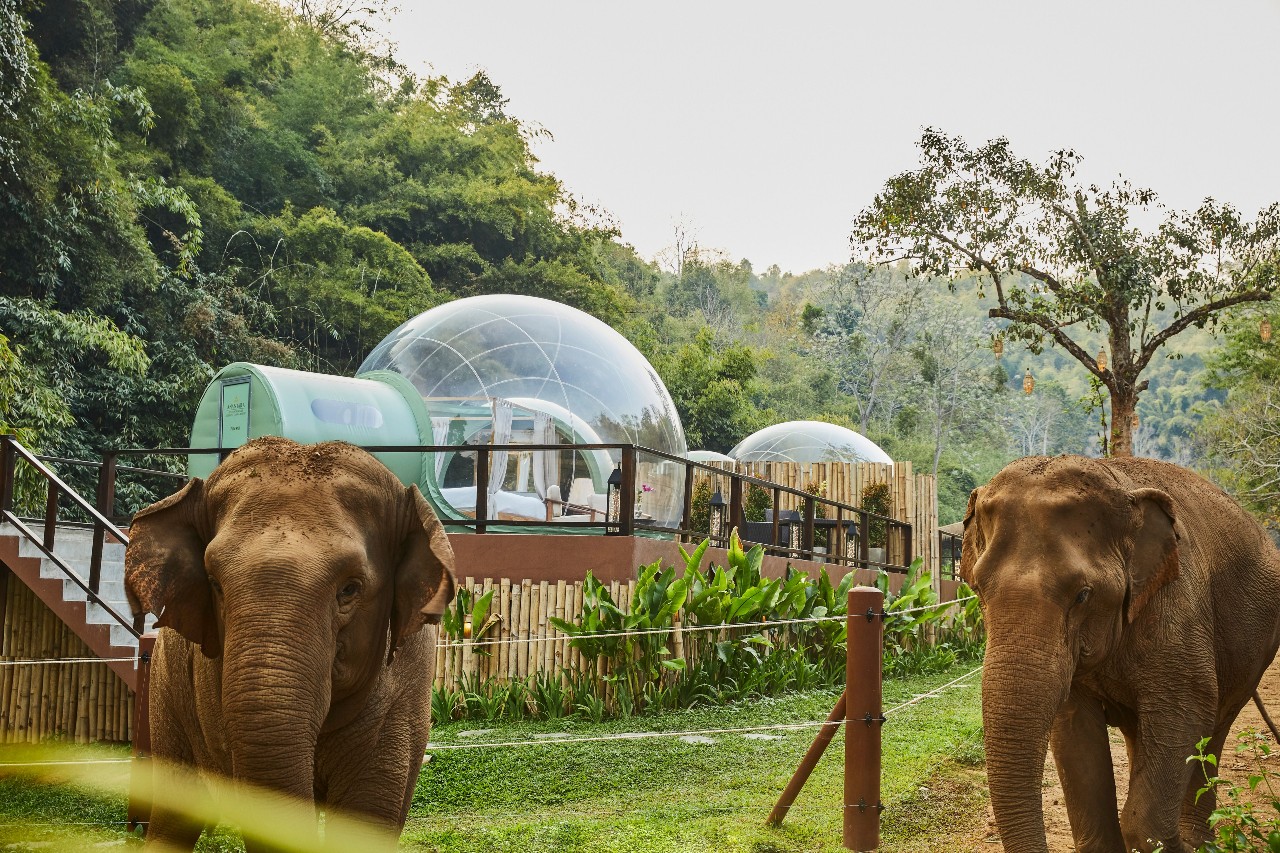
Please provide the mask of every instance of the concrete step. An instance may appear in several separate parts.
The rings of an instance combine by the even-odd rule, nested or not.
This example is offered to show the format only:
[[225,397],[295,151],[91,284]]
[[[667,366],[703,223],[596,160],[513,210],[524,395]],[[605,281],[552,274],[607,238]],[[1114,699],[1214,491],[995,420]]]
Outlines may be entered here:
[[[60,529],[54,539],[54,553],[67,562],[89,562],[92,556],[92,531]],[[126,547],[108,539],[103,546],[103,561],[123,563]],[[44,553],[37,545],[23,537],[19,544],[19,555],[25,557],[38,557]]]
[[[99,595],[105,600],[112,602],[127,602],[127,595],[122,581],[108,582],[104,581],[99,586]],[[63,578],[63,601],[84,600],[86,597],[83,591],[74,581]]]
[[[112,562],[105,562],[101,565],[100,574],[100,583],[123,583],[124,575],[124,563]],[[48,558],[41,557],[40,577],[55,580],[65,578],[65,574],[59,566]],[[90,561],[86,558],[82,560],[67,560],[69,567],[80,577],[87,582],[89,578]]]

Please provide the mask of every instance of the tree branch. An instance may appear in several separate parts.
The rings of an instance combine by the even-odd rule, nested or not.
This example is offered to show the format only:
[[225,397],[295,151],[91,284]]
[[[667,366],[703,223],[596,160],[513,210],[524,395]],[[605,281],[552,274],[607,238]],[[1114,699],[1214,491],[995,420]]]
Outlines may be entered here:
[[1206,320],[1217,311],[1231,306],[1248,302],[1260,302],[1271,301],[1273,296],[1270,290],[1260,288],[1239,293],[1201,305],[1174,321],[1165,329],[1154,336],[1142,348],[1137,364],[1139,373],[1147,367],[1155,353],[1165,342],[1196,323]]
[[989,310],[989,316],[993,318],[1001,318],[1042,328],[1079,361],[1084,366],[1110,389],[1114,390],[1110,371],[1100,371],[1093,356],[1087,352],[1064,332],[1062,326],[1051,322],[1046,318],[1027,311],[1013,310],[1003,306]]

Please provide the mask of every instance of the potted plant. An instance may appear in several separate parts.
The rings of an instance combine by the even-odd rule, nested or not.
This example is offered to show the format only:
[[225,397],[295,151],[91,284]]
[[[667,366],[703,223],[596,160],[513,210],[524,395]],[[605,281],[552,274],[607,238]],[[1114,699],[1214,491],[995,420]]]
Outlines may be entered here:
[[[825,555],[828,543],[828,531],[826,527],[815,525],[813,547],[815,554]],[[817,498],[825,497],[827,486],[826,481],[811,481],[803,487],[805,492]],[[827,513],[825,504],[815,501],[815,510],[814,515],[815,519],[826,519]],[[816,562],[825,562],[825,557],[815,556]]]
[[883,564],[886,560],[886,524],[885,517],[889,516],[891,510],[890,497],[890,486],[886,483],[874,483],[865,487],[862,492],[860,506],[862,510],[875,516],[868,519],[868,543],[869,551],[867,558],[870,562]]

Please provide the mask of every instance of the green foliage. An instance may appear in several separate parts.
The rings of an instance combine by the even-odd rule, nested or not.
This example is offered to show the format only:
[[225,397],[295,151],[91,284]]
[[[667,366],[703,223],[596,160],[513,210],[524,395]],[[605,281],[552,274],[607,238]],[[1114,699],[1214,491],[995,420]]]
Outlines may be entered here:
[[891,497],[889,485],[885,483],[873,483],[864,487],[860,499],[860,509],[877,517],[868,519],[868,535],[870,547],[884,547],[887,528],[885,518],[891,513]]
[[[1276,774],[1262,762],[1272,753],[1267,739],[1255,732],[1245,732],[1240,735],[1235,754],[1251,767],[1245,786],[1220,777],[1218,756],[1204,752],[1210,738],[1203,738],[1197,744],[1195,754],[1188,758],[1188,763],[1198,764],[1206,783],[1197,792],[1196,801],[1212,791],[1218,804],[1208,818],[1213,839],[1197,848],[1197,853],[1244,853],[1248,851],[1267,851],[1280,853],[1280,798],[1275,787]],[[1156,853],[1164,853],[1161,845],[1156,848]]]
[[[997,301],[989,316],[1009,321],[1004,333],[1038,353],[1047,345],[1061,346],[1108,390],[1113,416],[1107,442],[1126,455],[1133,451],[1129,417],[1146,385],[1141,379],[1154,356],[1173,337],[1189,329],[1215,326],[1225,309],[1241,303],[1267,301],[1280,282],[1273,259],[1280,230],[1280,205],[1270,205],[1251,222],[1230,205],[1208,199],[1195,211],[1170,211],[1158,228],[1147,232],[1133,223],[1157,205],[1155,193],[1120,180],[1105,188],[1078,183],[1075,172],[1082,158],[1070,149],[1056,152],[1042,165],[1015,157],[1006,138],[972,148],[963,140],[928,128],[920,139],[921,167],[893,177],[855,221],[852,239],[877,258],[912,258],[915,273],[974,281],[980,299],[989,288]],[[1096,365],[1096,342],[1100,337],[1111,354],[1107,370]]]
[[755,357],[749,348],[738,344],[717,341],[711,329],[702,327],[687,341],[673,351],[661,351],[650,356],[674,400],[690,447],[725,453],[757,427],[756,414],[750,403],[750,394],[756,373]]
[[[765,520],[765,511],[773,507],[773,498],[770,490],[751,483],[747,483],[743,499],[743,510],[746,521],[761,522]],[[826,508],[819,505],[820,512]]]

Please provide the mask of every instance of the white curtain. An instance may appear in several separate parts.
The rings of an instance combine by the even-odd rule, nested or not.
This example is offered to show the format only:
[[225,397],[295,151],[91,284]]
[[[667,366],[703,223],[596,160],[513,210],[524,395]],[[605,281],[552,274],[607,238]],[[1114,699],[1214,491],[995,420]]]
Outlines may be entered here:
[[[533,451],[533,475],[535,492],[540,499],[545,499],[549,485],[558,485],[560,458],[559,451]],[[549,414],[542,412],[535,412],[533,430],[533,444],[558,444],[554,422]]]
[[[491,452],[488,488],[489,520],[497,518],[497,510],[495,496],[502,486],[505,477],[508,460],[508,450],[496,450]],[[493,404],[493,420],[492,445],[506,445],[511,443],[513,412],[512,404],[508,401],[494,399]]]
[[[443,446],[448,444],[448,436],[452,418],[446,417],[433,417],[431,420],[434,445]],[[434,453],[434,461],[435,477],[438,484],[440,484],[446,453]]]

